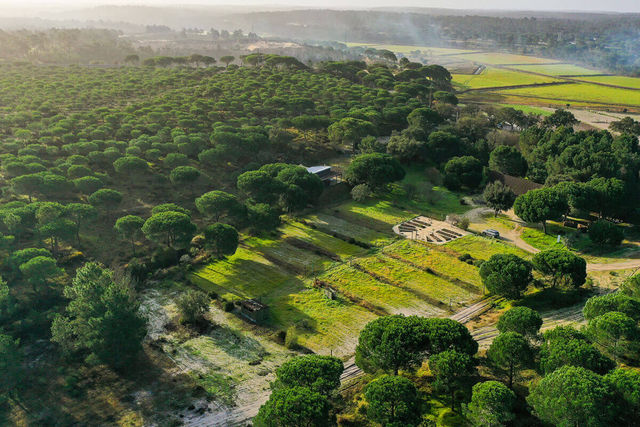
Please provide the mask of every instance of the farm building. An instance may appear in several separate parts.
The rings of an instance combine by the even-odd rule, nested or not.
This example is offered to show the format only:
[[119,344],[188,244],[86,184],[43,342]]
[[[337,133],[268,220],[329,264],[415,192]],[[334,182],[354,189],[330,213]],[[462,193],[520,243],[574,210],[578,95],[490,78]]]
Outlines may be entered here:
[[245,300],[240,302],[240,313],[246,318],[252,322],[258,324],[262,324],[266,320],[268,313],[268,306],[258,301],[253,299]]
[[324,166],[317,166],[305,167],[309,173],[313,174],[319,177],[325,185],[331,185],[337,182],[340,176],[340,174],[333,170],[331,166],[322,165]]

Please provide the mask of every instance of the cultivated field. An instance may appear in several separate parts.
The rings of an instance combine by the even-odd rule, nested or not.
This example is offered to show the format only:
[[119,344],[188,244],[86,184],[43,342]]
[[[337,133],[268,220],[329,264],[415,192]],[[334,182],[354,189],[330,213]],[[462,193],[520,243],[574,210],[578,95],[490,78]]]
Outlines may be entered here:
[[572,103],[629,106],[640,106],[640,91],[635,91],[583,83],[570,84],[555,86],[531,87],[501,90],[495,92],[497,93],[517,97],[531,98],[549,101],[559,101],[567,103]]
[[[640,78],[616,76],[601,76],[604,72],[552,59],[496,52],[486,52],[470,50],[422,46],[378,45],[359,43],[348,43],[352,46],[367,46],[388,49],[398,53],[420,58],[416,53],[420,55],[429,55],[430,61],[441,64],[453,70],[453,84],[460,89],[483,89],[483,98],[479,99],[472,91],[461,95],[462,101],[468,99],[478,103],[490,99],[498,103],[535,107],[566,108],[568,103],[574,108],[593,109],[607,111],[635,112],[640,111],[640,91],[630,89],[640,89]],[[579,82],[567,84],[535,87],[530,85],[562,82],[565,75],[578,80],[604,84],[600,85]],[[486,65],[486,69],[477,75],[471,74],[480,65]],[[535,114],[543,114],[539,110]],[[609,87],[603,85],[620,86]]]
[[453,74],[453,82],[460,85],[465,88],[477,89],[481,88],[498,87],[521,85],[525,85],[556,82],[561,80],[550,77],[538,76],[505,69],[487,67],[482,73],[473,75]]
[[464,58],[465,60],[489,65],[527,64],[548,64],[557,63],[558,61],[550,59],[530,56],[493,52],[484,52],[480,53],[476,53],[464,54],[464,57],[460,56],[460,59]]
[[580,80],[611,85],[640,89],[640,78],[629,77],[619,76],[591,76],[587,77],[580,77]]
[[508,66],[511,68],[528,72],[532,72],[554,76],[573,75],[579,76],[586,75],[599,74],[603,71],[594,70],[571,64],[559,63],[557,64],[531,65],[522,65]]

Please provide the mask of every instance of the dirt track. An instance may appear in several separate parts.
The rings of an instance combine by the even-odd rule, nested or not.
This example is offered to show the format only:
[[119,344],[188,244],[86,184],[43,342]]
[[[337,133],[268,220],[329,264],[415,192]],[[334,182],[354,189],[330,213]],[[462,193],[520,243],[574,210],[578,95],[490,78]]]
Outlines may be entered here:
[[[523,228],[526,224],[515,215],[512,209],[505,213],[514,224],[514,228],[510,229],[506,228],[500,229],[501,236],[501,240],[509,243],[527,252],[534,254],[541,251],[534,247],[522,239],[521,235]],[[607,271],[622,270],[640,268],[640,258],[611,263],[587,263],[587,271]],[[472,222],[477,221],[484,215],[490,214],[492,210],[485,207],[480,207],[469,211],[465,216]]]

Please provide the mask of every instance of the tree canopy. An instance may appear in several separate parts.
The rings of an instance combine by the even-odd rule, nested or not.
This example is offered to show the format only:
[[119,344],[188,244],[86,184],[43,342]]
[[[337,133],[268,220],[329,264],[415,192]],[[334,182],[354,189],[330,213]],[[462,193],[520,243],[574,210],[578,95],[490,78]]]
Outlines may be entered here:
[[489,292],[509,298],[514,299],[519,299],[533,279],[532,272],[532,267],[530,263],[512,254],[495,254],[480,266],[480,275]]

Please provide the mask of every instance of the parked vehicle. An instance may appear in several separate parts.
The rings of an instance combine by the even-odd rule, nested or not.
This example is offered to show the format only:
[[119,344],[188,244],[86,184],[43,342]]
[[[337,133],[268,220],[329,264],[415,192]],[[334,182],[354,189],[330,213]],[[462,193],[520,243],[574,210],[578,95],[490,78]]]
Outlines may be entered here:
[[482,235],[489,237],[495,238],[499,238],[500,237],[500,233],[496,230],[492,229],[487,229],[483,231],[482,230]]

